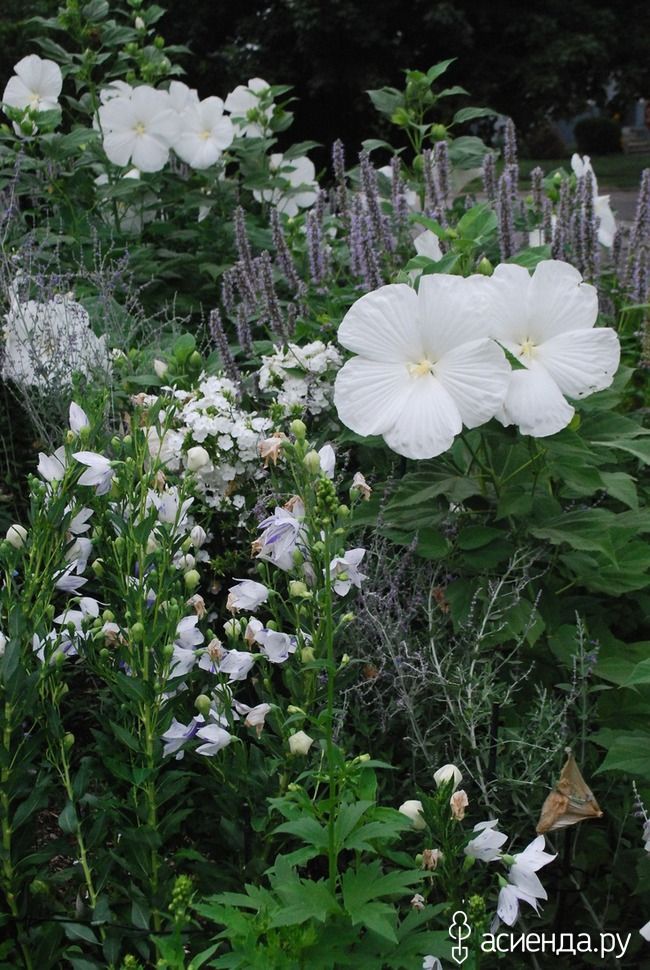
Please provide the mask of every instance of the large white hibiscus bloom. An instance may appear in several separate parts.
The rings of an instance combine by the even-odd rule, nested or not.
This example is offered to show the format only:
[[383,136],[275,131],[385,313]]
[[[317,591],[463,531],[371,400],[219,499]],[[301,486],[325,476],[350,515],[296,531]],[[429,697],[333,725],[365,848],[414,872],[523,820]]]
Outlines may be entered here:
[[571,159],[571,166],[577,178],[584,177],[589,171],[592,176],[594,209],[595,215],[599,220],[598,239],[601,244],[607,248],[611,248],[616,230],[616,222],[610,204],[610,195],[599,196],[597,180],[590,161],[590,157],[586,155],[582,157],[575,152]]
[[522,433],[536,437],[552,435],[568,425],[575,411],[563,396],[582,398],[610,386],[619,363],[620,347],[616,333],[610,328],[594,328],[598,313],[597,290],[585,282],[575,268],[562,261],[546,260],[539,263],[531,277],[526,269],[517,265],[499,264],[484,291],[486,325],[489,333],[519,361],[524,368],[513,370],[505,402],[497,417],[504,425],[516,424]]
[[338,340],[357,355],[345,364],[335,379],[335,403],[342,422],[363,436],[382,435],[391,449],[409,458],[429,459],[447,450],[464,425],[472,429],[491,419],[503,403],[511,371],[499,346],[485,335],[480,298],[486,280],[480,276],[465,278],[443,274],[423,276],[418,293],[405,284],[390,284],[363,296],[351,307],[339,327]]
[[224,109],[230,113],[242,136],[261,137],[273,114],[273,105],[269,104],[262,108],[260,104],[260,99],[269,89],[269,84],[261,78],[253,78],[248,81],[247,86],[239,85],[227,95]]
[[103,146],[107,156],[115,164],[123,166],[130,163],[143,172],[153,172],[161,170],[168,160],[170,146],[175,141],[179,126],[178,114],[170,105],[168,94],[144,85],[133,89],[130,96],[119,95],[110,99],[99,108],[99,120],[103,136]]
[[282,178],[286,182],[286,187],[260,190],[254,190],[253,194],[257,201],[267,201],[273,203],[279,211],[285,213],[291,217],[296,215],[300,208],[310,207],[315,202],[318,195],[318,186],[315,180],[315,168],[313,162],[305,156],[290,159],[285,159],[281,153],[272,153],[269,162],[271,175]]
[[206,169],[217,162],[223,151],[231,145],[234,137],[234,129],[231,120],[223,114],[224,104],[221,98],[213,96],[188,106],[182,116],[182,128],[174,146],[177,154],[194,169],[201,170]]
[[6,86],[1,100],[7,106],[22,110],[29,108],[36,111],[55,110],[62,87],[62,76],[60,68],[55,62],[41,58],[34,53],[21,59],[14,67],[15,75],[11,77]]

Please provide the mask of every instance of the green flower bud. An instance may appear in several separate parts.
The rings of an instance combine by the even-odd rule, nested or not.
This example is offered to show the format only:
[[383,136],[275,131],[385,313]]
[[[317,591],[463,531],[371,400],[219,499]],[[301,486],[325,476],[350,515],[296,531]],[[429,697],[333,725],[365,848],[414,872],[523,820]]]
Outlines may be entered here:
[[133,642],[140,642],[143,640],[145,632],[144,625],[140,622],[135,622],[131,627],[129,633],[130,633],[130,637]]
[[477,267],[477,273],[486,276],[491,276],[494,270],[494,268],[492,264],[486,257],[482,257]]
[[184,574],[184,582],[187,591],[191,593],[198,587],[201,578],[199,573],[196,569],[192,569]]
[[437,142],[446,140],[447,136],[447,129],[445,125],[441,124],[434,124],[431,129],[430,136],[433,141]]
[[302,648],[301,653],[301,661],[304,663],[309,663],[315,661],[315,653],[313,647],[310,646]]
[[296,419],[291,422],[290,426],[290,430],[293,435],[298,439],[304,439],[306,434],[307,430],[306,426],[303,421],[299,419]]
[[190,356],[188,362],[188,366],[194,370],[198,370],[201,368],[203,361],[200,353],[195,350]]
[[210,697],[205,694],[199,694],[195,700],[195,707],[205,718],[208,715],[211,707],[211,701]]
[[91,568],[94,574],[98,578],[104,577],[104,570],[103,561],[99,558],[92,561]]
[[289,584],[289,594],[293,597],[298,597],[307,598],[312,596],[305,583],[298,580],[292,580]]
[[278,628],[277,622],[271,619],[271,620],[267,621],[266,626],[266,628],[277,632]]
[[65,734],[63,741],[64,750],[68,751],[72,748],[75,742],[75,736],[70,732]]
[[321,470],[320,458],[318,454],[315,450],[311,450],[304,456],[303,462],[308,471],[313,474],[319,474]]

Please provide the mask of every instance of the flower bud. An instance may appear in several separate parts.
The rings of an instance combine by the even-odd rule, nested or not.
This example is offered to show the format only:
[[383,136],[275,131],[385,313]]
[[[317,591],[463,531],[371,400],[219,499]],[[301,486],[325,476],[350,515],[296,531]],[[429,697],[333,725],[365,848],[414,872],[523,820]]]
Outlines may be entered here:
[[476,269],[477,273],[488,277],[493,274],[494,268],[491,262],[486,257],[482,257]]
[[315,652],[312,646],[302,648],[301,653],[301,661],[304,663],[309,663],[315,661]]
[[[145,25],[144,21],[141,16],[136,16],[134,23],[135,29],[140,30],[145,30]],[[161,376],[163,375],[158,375]]]
[[73,746],[75,742],[75,736],[70,732],[65,734],[63,740],[63,744],[66,751],[70,750]]
[[196,472],[210,463],[210,457],[206,449],[201,446],[194,446],[187,451],[187,468],[191,471]]
[[197,588],[200,582],[200,574],[196,569],[192,569],[184,574],[184,582],[187,591],[191,593]]
[[92,562],[91,567],[94,574],[98,579],[104,576],[104,572],[103,559],[97,558]]
[[306,426],[303,421],[299,419],[294,419],[290,424],[290,430],[294,436],[298,439],[304,439],[306,434],[307,430]]
[[169,368],[166,362],[159,359],[154,359],[153,364],[154,371],[159,378],[163,379],[167,373]]
[[454,764],[446,764],[437,770],[433,777],[437,788],[448,783],[453,780],[453,790],[456,789],[462,780],[462,775],[459,769]]
[[299,731],[289,737],[288,741],[290,751],[292,755],[307,755],[315,740],[312,738],[303,731]]
[[22,548],[25,544],[27,537],[27,531],[21,524],[12,524],[6,532],[6,540],[16,549]]
[[423,807],[420,800],[408,800],[399,807],[399,812],[403,814],[411,820],[413,829],[418,831],[426,828],[426,823],[423,817],[422,812]]
[[318,454],[315,450],[310,450],[304,457],[303,462],[308,471],[313,474],[319,474],[321,470],[320,456]]
[[464,790],[458,790],[451,796],[450,803],[452,817],[461,822],[465,816],[465,811],[469,804],[468,796]]
[[297,580],[293,580],[289,582],[289,592],[290,596],[295,597],[307,598],[312,596],[312,594],[308,589],[304,582]]
[[199,694],[195,700],[195,708],[205,717],[207,717],[210,711],[211,705],[211,698],[205,694]]
[[190,533],[190,538],[192,545],[196,548],[200,548],[205,542],[207,538],[206,531],[199,525],[193,527]]
[[224,623],[224,631],[228,637],[233,638],[238,638],[241,632],[241,628],[239,620],[233,617]]
[[129,632],[131,639],[135,642],[139,642],[143,640],[145,631],[144,626],[141,622],[135,622],[131,627]]

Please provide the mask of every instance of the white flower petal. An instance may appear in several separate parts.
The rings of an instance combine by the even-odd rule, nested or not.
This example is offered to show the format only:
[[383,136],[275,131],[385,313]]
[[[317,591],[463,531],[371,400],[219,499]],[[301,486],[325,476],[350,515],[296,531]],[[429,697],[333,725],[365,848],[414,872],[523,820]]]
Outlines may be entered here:
[[610,195],[595,197],[594,207],[595,215],[600,221],[598,229],[598,239],[601,245],[607,248],[611,248],[617,228],[615,218],[610,205]]
[[131,158],[132,162],[143,172],[153,172],[160,171],[165,165],[169,156],[169,150],[168,146],[153,135],[145,134],[138,137],[135,141]]
[[412,383],[405,364],[385,362],[356,357],[347,362],[338,373],[335,381],[334,402],[341,420],[347,427],[364,436],[382,434],[390,429],[400,417],[412,388]]
[[482,298],[488,281],[484,277],[476,275],[468,278],[446,274],[434,274],[421,277],[418,293],[418,307],[422,340],[425,349],[434,359],[439,359],[450,350],[466,342],[476,340],[487,336],[482,309]]
[[609,328],[600,328],[563,333],[541,344],[535,351],[535,358],[547,371],[557,384],[562,392],[574,398],[581,398],[610,386],[620,361],[620,345],[615,331]]
[[532,277],[528,291],[528,332],[524,337],[530,339],[538,345],[562,332],[592,328],[596,321],[598,313],[598,300],[596,288],[590,284],[584,283],[579,272],[567,263],[555,260],[545,260],[538,264]]
[[399,361],[412,362],[425,356],[418,324],[418,295],[405,284],[389,284],[361,297],[346,314],[339,328],[338,339],[343,346],[372,360],[390,363]]
[[498,344],[487,338],[466,343],[448,352],[435,364],[435,375],[452,397],[464,424],[469,428],[474,428],[490,420],[503,403],[508,389],[511,373],[510,366]]
[[565,399],[557,385],[543,367],[533,361],[528,368],[513,371],[502,411],[496,415],[503,424],[517,424],[521,433],[535,437],[543,437],[556,433],[566,427],[573,417],[574,410]]
[[433,375],[429,374],[413,379],[413,384],[401,414],[393,427],[383,433],[383,437],[391,449],[408,458],[421,459],[432,458],[446,451],[451,445],[455,436],[462,430],[462,423],[459,411],[449,393]]
[[482,294],[484,302],[483,311],[486,331],[488,335],[502,342],[506,341],[520,344],[528,338],[527,312],[527,296],[531,278],[527,270],[523,267],[512,264],[500,264],[496,268]]

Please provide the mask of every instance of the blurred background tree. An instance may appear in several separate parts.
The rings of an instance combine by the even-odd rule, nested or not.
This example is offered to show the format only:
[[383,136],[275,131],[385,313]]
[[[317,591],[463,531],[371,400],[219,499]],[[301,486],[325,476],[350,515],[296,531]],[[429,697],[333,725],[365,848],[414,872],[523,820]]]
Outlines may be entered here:
[[[401,84],[401,71],[407,67],[425,69],[436,61],[455,56],[457,60],[446,77],[449,84],[462,84],[471,94],[473,104],[485,104],[513,118],[522,136],[535,130],[548,118],[569,117],[583,111],[590,99],[606,109],[619,114],[638,96],[650,97],[650,60],[646,54],[650,37],[650,4],[645,0],[630,0],[624,5],[615,0],[546,0],[525,6],[518,0],[503,0],[490,4],[471,0],[383,0],[186,0],[166,0],[161,29],[169,43],[186,43],[194,54],[185,61],[188,83],[197,86],[201,95],[225,94],[237,84],[257,75],[272,83],[294,84],[296,121],[291,138],[315,138],[327,146],[339,136],[353,152],[362,138],[379,137],[386,133],[364,93],[367,88]],[[9,77],[13,63],[33,48],[25,21],[31,15],[55,12],[58,0],[2,0],[0,7],[0,80]]]

